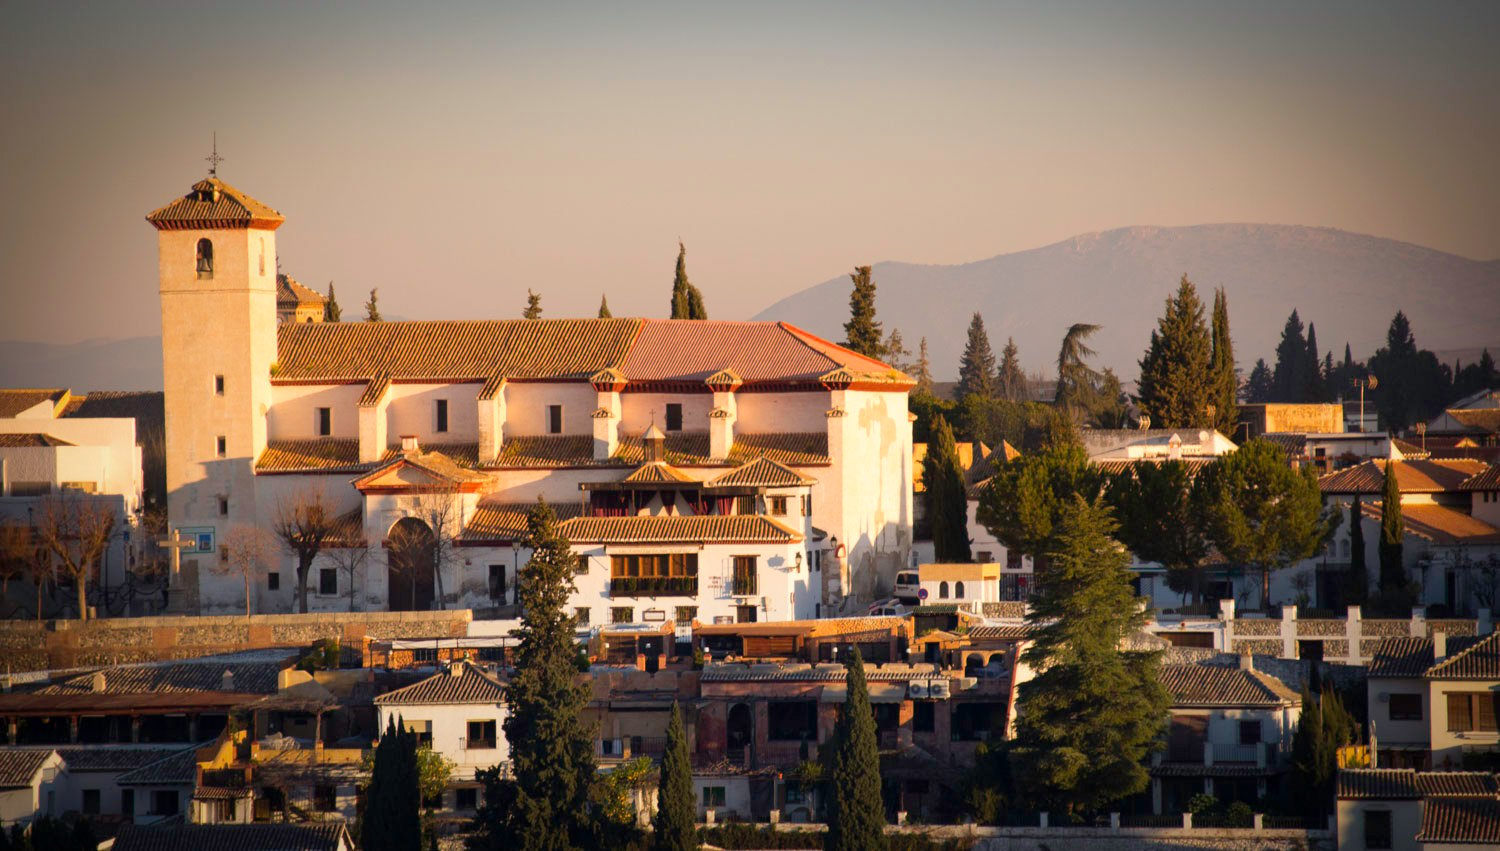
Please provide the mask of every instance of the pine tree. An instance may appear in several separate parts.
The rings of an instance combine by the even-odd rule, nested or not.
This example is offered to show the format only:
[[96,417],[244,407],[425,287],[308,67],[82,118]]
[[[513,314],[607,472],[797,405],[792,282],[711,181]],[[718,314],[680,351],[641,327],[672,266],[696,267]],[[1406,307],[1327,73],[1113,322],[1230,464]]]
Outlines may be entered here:
[[1257,359],[1247,381],[1245,391],[1245,399],[1247,403],[1256,404],[1269,402],[1274,391],[1272,374],[1264,359]]
[[1288,318],[1283,330],[1281,339],[1276,350],[1276,360],[1272,375],[1271,395],[1268,401],[1289,403],[1300,402],[1306,386],[1305,372],[1307,347],[1302,323],[1295,308]]
[[1440,363],[1432,352],[1418,349],[1409,322],[1403,312],[1397,312],[1388,330],[1386,346],[1377,351],[1368,364],[1378,381],[1378,386],[1373,393],[1377,407],[1387,429],[1397,432],[1418,421],[1427,419],[1439,413],[1451,398],[1452,377],[1447,367]]
[[536,320],[542,317],[541,299],[540,295],[528,288],[527,305],[523,313],[523,318],[529,320]]
[[597,318],[602,319],[606,319],[613,318],[607,302],[607,294],[606,296],[602,296]]
[[383,320],[378,307],[378,288],[373,288],[370,292],[369,300],[365,303],[366,314],[365,321],[370,322],[379,322]]
[[1303,368],[1303,389],[1300,401],[1310,403],[1320,403],[1326,400],[1326,384],[1322,366],[1322,358],[1319,351],[1316,335],[1315,323],[1309,323],[1307,327],[1307,347],[1306,358]]
[[1397,461],[1387,461],[1382,501],[1381,524],[1381,537],[1379,545],[1380,577],[1380,587],[1383,592],[1397,591],[1406,585],[1406,575],[1403,563],[1403,543],[1404,535]]
[[1149,347],[1141,361],[1138,398],[1141,409],[1160,428],[1194,428],[1211,425],[1207,407],[1217,401],[1216,378],[1212,372],[1212,348],[1210,331],[1205,321],[1203,305],[1197,295],[1195,287],[1184,274],[1174,297],[1167,299],[1165,313],[1152,333]]
[[996,396],[997,368],[995,359],[981,314],[976,311],[972,316],[966,344],[960,362],[957,396],[960,401],[971,395],[976,395],[986,400]]
[[846,662],[847,697],[833,736],[832,794],[828,809],[828,827],[824,844],[825,851],[866,851],[890,847],[884,831],[885,823],[874,714],[870,704],[864,667],[859,650],[855,646]]
[[931,527],[936,560],[940,563],[969,562],[972,557],[967,527],[967,501],[964,475],[953,434],[946,419],[939,414],[933,423],[931,440],[923,464],[923,481],[925,488],[927,518]]
[[415,734],[405,729],[398,719],[391,719],[376,747],[361,836],[363,851],[408,851],[419,847],[422,833],[419,782]]
[[929,357],[927,340],[925,336],[920,339],[918,359],[915,365],[913,377],[916,381],[916,385],[913,389],[913,394],[919,394],[931,397],[934,389]]
[[573,617],[565,609],[575,588],[573,576],[577,562],[566,539],[558,534],[555,513],[540,498],[529,514],[526,543],[532,554],[518,581],[518,600],[523,616],[516,656],[516,672],[508,686],[509,713],[503,725],[510,746],[514,781],[507,785],[495,774],[486,774],[486,806],[476,819],[477,835],[470,847],[532,851],[586,847],[593,843],[593,824],[588,802],[595,771],[592,730],[582,719],[589,699],[589,687],[578,679]]
[[1095,812],[1111,802],[1144,790],[1150,780],[1143,763],[1158,742],[1170,700],[1157,677],[1158,653],[1120,651],[1121,641],[1144,625],[1146,615],[1136,601],[1125,551],[1113,537],[1115,524],[1103,502],[1074,497],[1048,542],[1046,563],[1038,570],[1036,591],[1027,618],[1033,642],[1021,658],[1038,674],[1020,687],[1012,763],[1019,786],[1039,807],[1076,814]]
[[658,807],[653,822],[654,831],[651,843],[652,851],[696,851],[699,846],[696,831],[696,802],[692,781],[691,755],[679,705],[674,701],[666,738],[666,746],[661,765],[658,790]]
[[1366,552],[1363,530],[1361,498],[1357,492],[1353,498],[1349,511],[1350,559],[1349,577],[1346,595],[1350,604],[1357,605],[1364,603],[1368,595],[1368,580]]
[[850,319],[844,326],[846,333],[845,347],[865,356],[878,359],[884,356],[882,341],[881,323],[876,320],[876,285],[872,279],[870,266],[858,266],[850,276],[852,284],[850,299]]
[[330,322],[340,322],[342,314],[340,305],[338,303],[335,294],[334,282],[330,280],[325,311],[325,321]]
[[1214,427],[1225,435],[1233,434],[1237,420],[1238,380],[1230,330],[1226,292],[1222,287],[1216,291],[1211,320],[1212,337],[1211,374],[1214,388],[1213,403],[1216,409]]
[[1007,342],[1003,349],[997,376],[997,391],[1000,398],[1013,402],[1025,402],[1030,400],[1030,394],[1025,374],[1019,363],[1018,349],[1012,337],[1008,337]]
[[1117,538],[1141,560],[1160,563],[1166,569],[1168,586],[1177,593],[1195,592],[1195,598],[1201,596],[1202,565],[1210,552],[1194,490],[1194,481],[1182,460],[1169,460],[1162,463],[1138,462],[1115,476],[1107,488],[1106,497],[1120,526]]
[[1060,346],[1057,361],[1057,382],[1054,404],[1072,417],[1077,409],[1087,409],[1094,400],[1096,383],[1100,377],[1099,373],[1090,367],[1085,360],[1097,353],[1084,342],[1103,327],[1097,324],[1075,323],[1067,331]]
[[911,367],[911,363],[907,360],[912,352],[905,348],[903,337],[899,328],[893,328],[887,336],[883,346],[885,362],[898,371],[907,372]]

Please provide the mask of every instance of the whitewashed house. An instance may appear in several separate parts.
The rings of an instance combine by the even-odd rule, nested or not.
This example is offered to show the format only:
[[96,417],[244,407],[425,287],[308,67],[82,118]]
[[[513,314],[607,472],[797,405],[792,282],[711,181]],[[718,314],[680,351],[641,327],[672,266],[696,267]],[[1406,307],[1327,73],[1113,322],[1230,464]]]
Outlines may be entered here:
[[502,729],[506,717],[505,686],[498,678],[474,664],[465,661],[453,663],[433,676],[414,684],[375,697],[379,727],[382,732],[394,721],[418,736],[419,746],[427,746],[456,763],[443,806],[460,811],[473,811],[479,803],[481,785],[475,780],[475,771],[509,763],[509,748]]

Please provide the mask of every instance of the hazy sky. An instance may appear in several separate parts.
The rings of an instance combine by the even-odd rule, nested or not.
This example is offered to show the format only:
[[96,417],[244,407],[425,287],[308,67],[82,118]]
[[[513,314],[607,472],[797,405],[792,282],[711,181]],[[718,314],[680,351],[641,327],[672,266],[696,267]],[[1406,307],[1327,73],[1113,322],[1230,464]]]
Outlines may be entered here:
[[204,175],[211,134],[218,131],[223,177],[286,215],[278,240],[284,270],[321,290],[333,279],[349,312],[377,285],[385,314],[413,318],[517,316],[530,286],[541,292],[547,316],[592,315],[603,292],[617,315],[665,315],[678,237],[688,244],[690,272],[715,318],[747,318],[780,296],[878,260],[961,263],[1116,226],[1241,221],[1324,225],[1410,241],[1477,259],[1500,258],[1500,3],[911,3],[787,4],[766,2],[471,4],[7,3],[0,29],[0,274],[0,338],[72,340],[159,334],[155,234],[142,217]]

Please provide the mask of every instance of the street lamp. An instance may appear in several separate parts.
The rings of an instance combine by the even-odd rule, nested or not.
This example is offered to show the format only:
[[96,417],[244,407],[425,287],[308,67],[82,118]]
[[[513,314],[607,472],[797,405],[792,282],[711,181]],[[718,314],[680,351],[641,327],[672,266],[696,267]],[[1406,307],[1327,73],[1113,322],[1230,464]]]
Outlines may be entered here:
[[[511,545],[513,556],[513,571],[512,576],[514,583],[518,586],[519,582],[518,561],[518,556],[521,545],[519,540],[512,540]],[[505,601],[502,597],[501,605],[505,605]],[[517,595],[519,589],[517,587]]]

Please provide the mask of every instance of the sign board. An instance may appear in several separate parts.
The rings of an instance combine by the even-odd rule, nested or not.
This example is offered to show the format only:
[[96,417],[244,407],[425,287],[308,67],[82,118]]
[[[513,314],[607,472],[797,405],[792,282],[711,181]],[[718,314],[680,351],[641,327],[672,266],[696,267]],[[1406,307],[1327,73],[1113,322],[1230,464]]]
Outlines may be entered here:
[[178,533],[185,539],[193,542],[194,546],[183,550],[183,555],[204,554],[216,554],[215,527],[209,526],[207,527],[183,527],[178,529]]
[[722,575],[709,575],[707,578],[707,589],[713,596],[717,596],[722,593],[724,586],[724,579]]
[[924,588],[920,588],[918,592],[918,596],[920,600],[924,600],[928,598],[929,594],[928,589]]

